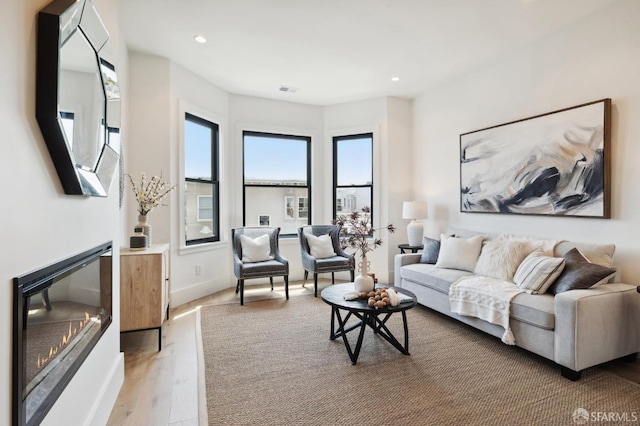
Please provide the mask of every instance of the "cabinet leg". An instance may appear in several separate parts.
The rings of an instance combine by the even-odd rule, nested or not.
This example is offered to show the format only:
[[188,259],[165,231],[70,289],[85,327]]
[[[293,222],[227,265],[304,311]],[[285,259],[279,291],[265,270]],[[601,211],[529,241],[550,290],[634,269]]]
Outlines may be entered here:
[[158,351],[160,352],[162,349],[162,327],[158,327]]

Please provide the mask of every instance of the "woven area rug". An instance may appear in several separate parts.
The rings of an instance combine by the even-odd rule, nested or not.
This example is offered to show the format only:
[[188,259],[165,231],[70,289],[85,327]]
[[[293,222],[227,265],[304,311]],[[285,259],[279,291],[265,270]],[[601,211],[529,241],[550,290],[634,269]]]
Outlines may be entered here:
[[[206,306],[201,309],[201,321],[209,424],[219,425],[398,425],[490,425],[561,425],[584,424],[599,413],[615,413],[617,420],[605,424],[638,424],[621,421],[640,415],[640,386],[598,368],[585,369],[581,381],[573,382],[561,377],[558,366],[548,361],[423,307],[419,306],[408,311],[411,356],[403,355],[370,329],[366,329],[362,350],[356,365],[351,364],[342,340],[330,341],[330,307],[318,297],[302,296],[284,300],[272,300],[230,305]],[[393,315],[387,324],[401,340],[401,315]],[[355,330],[349,340],[355,345],[357,335]]]

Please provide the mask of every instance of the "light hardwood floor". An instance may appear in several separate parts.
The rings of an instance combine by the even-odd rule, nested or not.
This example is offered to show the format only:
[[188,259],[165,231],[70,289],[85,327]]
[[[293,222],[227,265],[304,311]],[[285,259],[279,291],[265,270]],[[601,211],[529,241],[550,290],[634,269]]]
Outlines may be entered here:
[[[202,425],[206,424],[206,408],[203,403],[199,405],[199,391],[204,402],[204,385],[199,383],[197,335],[199,331],[197,319],[200,306],[216,304],[239,303],[239,298],[233,287],[214,294],[171,309],[169,320],[164,323],[162,331],[163,341],[162,351],[157,351],[157,331],[141,331],[121,334],[121,350],[124,354],[125,362],[125,380],[108,422],[110,426],[130,425],[134,426],[151,425],[155,426]],[[285,298],[283,283],[275,282],[273,293],[268,284],[253,285],[249,284],[245,287],[245,303],[272,298]],[[302,282],[291,282],[289,286],[290,297],[313,293],[313,281],[308,281],[303,289]],[[330,284],[330,279],[319,279],[319,290]]]
[[[121,334],[121,348],[125,357],[125,381],[108,422],[111,426],[130,425],[176,426],[206,425],[206,409],[204,402],[204,386],[198,372],[198,322],[199,308],[204,305],[234,303],[239,303],[239,298],[231,288],[172,309],[169,320],[163,325],[163,351],[157,352],[157,331],[147,331]],[[270,298],[284,298],[284,291],[282,283],[276,283],[272,293],[268,285],[248,285],[245,291],[245,303]],[[631,363],[618,360],[606,364],[602,367],[632,382],[640,383],[640,360]],[[301,282],[290,283],[290,297],[313,293],[313,283],[307,282],[306,287],[302,287]],[[319,290],[330,284],[329,279],[320,279]]]

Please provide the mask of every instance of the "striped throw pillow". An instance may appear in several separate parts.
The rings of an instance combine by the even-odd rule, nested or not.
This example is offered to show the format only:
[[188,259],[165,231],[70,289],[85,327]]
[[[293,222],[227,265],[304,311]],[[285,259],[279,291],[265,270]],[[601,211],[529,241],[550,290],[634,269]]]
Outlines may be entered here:
[[546,292],[563,270],[565,265],[565,259],[546,256],[542,252],[534,251],[523,260],[516,272],[513,279],[516,285],[530,294],[542,294]]

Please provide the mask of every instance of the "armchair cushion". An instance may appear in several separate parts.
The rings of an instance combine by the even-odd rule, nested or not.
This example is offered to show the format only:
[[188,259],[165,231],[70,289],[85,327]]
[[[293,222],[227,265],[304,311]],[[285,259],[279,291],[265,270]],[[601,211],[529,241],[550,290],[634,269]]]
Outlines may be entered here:
[[333,242],[331,238],[328,234],[318,236],[308,233],[305,235],[309,245],[310,251],[310,255],[318,259],[323,259],[333,257],[337,255],[333,249]]
[[273,259],[271,255],[269,234],[265,234],[254,239],[251,238],[244,235],[240,235],[240,240],[242,248],[242,262],[246,262],[250,263],[257,262],[261,262]]

